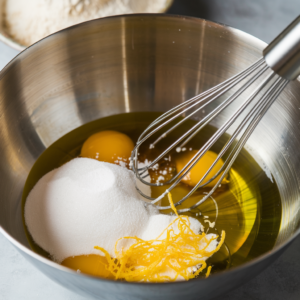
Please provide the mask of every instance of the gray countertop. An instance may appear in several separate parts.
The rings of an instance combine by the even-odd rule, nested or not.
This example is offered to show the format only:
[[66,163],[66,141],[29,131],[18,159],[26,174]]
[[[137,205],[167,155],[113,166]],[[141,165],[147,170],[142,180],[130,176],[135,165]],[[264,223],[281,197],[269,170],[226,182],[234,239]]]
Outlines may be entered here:
[[[294,18],[299,15],[300,7],[300,0],[176,0],[168,13],[199,17],[219,22],[238,28],[263,40],[269,42]],[[7,300],[69,300],[82,300],[86,298],[77,295],[56,284],[46,277],[27,262],[1,234],[0,237],[0,300]],[[233,300],[237,299],[250,300],[300,300],[300,237],[298,237],[285,253],[272,265],[261,274],[244,285],[222,297],[217,300]],[[18,53],[0,42],[0,70]]]

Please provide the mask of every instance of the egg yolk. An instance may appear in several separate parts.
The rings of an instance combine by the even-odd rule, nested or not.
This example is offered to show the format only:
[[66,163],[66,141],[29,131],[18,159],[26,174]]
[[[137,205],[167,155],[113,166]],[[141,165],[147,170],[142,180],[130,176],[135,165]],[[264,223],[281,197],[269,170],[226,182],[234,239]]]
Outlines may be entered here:
[[129,163],[129,159],[131,155],[134,145],[133,141],[125,134],[116,131],[108,130],[96,133],[89,137],[84,143],[81,150],[81,156],[94,159],[101,161],[112,163],[121,164],[121,162]]
[[62,263],[63,266],[76,270],[78,270],[83,273],[90,275],[97,276],[104,278],[110,279],[114,279],[115,277],[111,272],[107,270],[106,266],[108,266],[108,262],[106,258],[106,257],[98,255],[92,254],[88,255],[83,255],[71,257],[66,258]]
[[[181,181],[185,183],[190,186],[196,186],[197,184],[205,174],[213,163],[217,157],[217,154],[211,151],[207,151],[206,153],[196,164],[190,171]],[[198,150],[190,150],[192,151],[185,152],[178,156],[175,161],[176,165],[177,172],[180,172],[184,167],[193,157],[196,154]],[[204,180],[201,185],[205,183],[211,179],[220,169],[223,166],[224,162],[220,159],[217,163],[212,169]],[[220,178],[222,173],[211,182],[206,185],[206,187],[213,187],[217,183]],[[227,181],[224,177],[222,183],[227,183]]]

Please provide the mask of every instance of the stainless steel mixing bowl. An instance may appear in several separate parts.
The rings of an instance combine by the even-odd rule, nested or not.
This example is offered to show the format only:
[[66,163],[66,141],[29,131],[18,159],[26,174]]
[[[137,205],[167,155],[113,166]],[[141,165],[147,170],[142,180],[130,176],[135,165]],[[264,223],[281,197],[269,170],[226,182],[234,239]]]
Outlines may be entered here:
[[279,256],[300,231],[300,202],[299,198],[300,168],[300,134],[299,130],[300,110],[300,83],[291,82],[256,129],[247,145],[252,149],[252,155],[271,171],[277,183],[282,199],[282,220],[279,235],[273,250],[242,266],[210,277],[205,280],[192,280],[188,282],[157,284],[145,284],[116,282],[79,274],[56,264],[31,251],[25,236],[21,215],[21,195],[25,180],[33,164],[45,148],[68,132],[81,125],[98,118],[125,112],[154,111],[164,111],[225,79],[243,69],[260,57],[265,43],[241,31],[219,24],[199,19],[164,15],[128,15],[95,20],[72,27],[45,38],[19,54],[0,74],[0,208],[0,231],[31,263],[56,282],[78,293],[101,299],[164,299],[210,299],[240,285],[260,272]]

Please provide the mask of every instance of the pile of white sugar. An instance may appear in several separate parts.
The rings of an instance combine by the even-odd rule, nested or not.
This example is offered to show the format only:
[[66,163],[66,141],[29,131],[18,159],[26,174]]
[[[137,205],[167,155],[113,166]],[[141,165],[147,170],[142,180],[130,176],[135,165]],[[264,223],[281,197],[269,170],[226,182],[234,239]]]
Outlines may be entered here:
[[[50,253],[54,260],[60,263],[67,257],[88,254],[103,254],[99,251],[94,249],[96,245],[104,248],[114,257],[114,247],[117,240],[122,237],[129,236],[137,236],[145,240],[156,239],[170,223],[174,220],[175,216],[160,215],[152,205],[145,205],[135,187],[135,181],[133,172],[125,168],[116,165],[87,158],[76,158],[61,167],[50,172],[42,177],[29,194],[25,206],[25,222],[30,233],[35,242],[46,251]],[[197,219],[190,218],[192,230],[197,234],[202,228],[201,224]],[[129,245],[123,244],[126,248]]]
[[146,209],[143,202],[138,200],[139,196],[135,189],[132,173],[124,168],[114,165],[87,158],[76,158],[63,166],[50,172],[40,179],[28,196],[25,207],[25,221],[29,231],[36,243],[51,254],[56,261],[60,262],[67,257],[77,255],[95,253],[100,253],[92,248],[97,245],[104,247],[112,256],[115,243],[118,238],[128,235],[136,235],[145,222],[153,212]]
[[4,24],[9,34],[16,40],[23,45],[28,46],[48,35],[67,27],[89,20],[113,15],[135,13],[150,13],[161,12],[166,5],[167,0],[143,0],[139,1],[135,0],[25,0],[5,0],[3,9],[4,18]]

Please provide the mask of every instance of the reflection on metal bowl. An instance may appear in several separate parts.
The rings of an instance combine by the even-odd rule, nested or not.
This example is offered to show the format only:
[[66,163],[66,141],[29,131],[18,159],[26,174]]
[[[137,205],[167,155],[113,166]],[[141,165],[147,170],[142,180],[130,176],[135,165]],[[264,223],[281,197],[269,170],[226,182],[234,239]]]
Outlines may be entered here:
[[139,14],[99,19],[74,26],[47,37],[18,55],[0,74],[0,106],[1,110],[0,127],[0,193],[0,231],[31,263],[56,282],[78,293],[100,299],[210,299],[244,283],[264,269],[281,254],[290,242],[299,234],[300,222],[299,182],[300,178],[299,154],[300,144],[299,122],[300,116],[300,83],[291,82],[266,115],[247,143],[254,158],[262,161],[272,174],[277,184],[282,200],[282,219],[279,234],[273,250],[239,267],[212,276],[205,280],[197,279],[185,282],[158,284],[144,284],[110,281],[76,273],[38,255],[31,250],[25,237],[21,213],[21,196],[25,180],[33,164],[44,149],[68,132],[90,121],[117,113],[148,111],[165,111],[184,100],[222,81],[248,66],[260,57],[265,44],[252,36],[235,29],[204,20],[175,16]]

